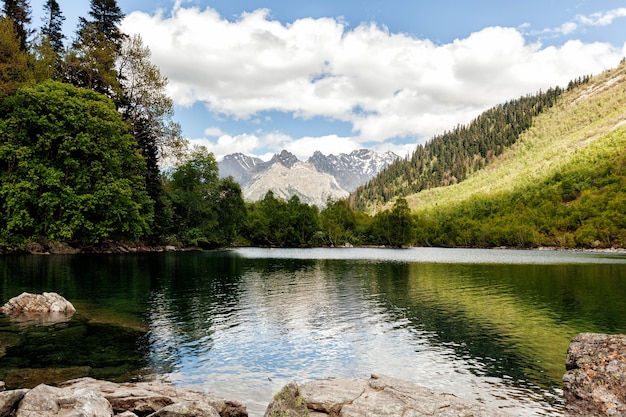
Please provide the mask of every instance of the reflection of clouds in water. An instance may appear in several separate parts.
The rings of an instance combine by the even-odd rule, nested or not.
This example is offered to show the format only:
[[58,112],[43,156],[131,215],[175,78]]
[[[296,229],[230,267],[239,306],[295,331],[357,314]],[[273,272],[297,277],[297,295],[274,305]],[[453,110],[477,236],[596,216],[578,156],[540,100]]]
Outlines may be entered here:
[[235,304],[232,296],[214,292],[203,297],[191,294],[192,313],[187,319],[194,323],[181,323],[173,300],[167,300],[163,294],[154,294],[151,316],[152,339],[154,359],[167,373],[166,378],[178,384],[208,391],[245,402],[252,415],[261,414],[274,393],[291,380],[302,381],[321,378],[364,378],[374,372],[412,381],[436,390],[448,391],[470,398],[479,398],[506,406],[514,404],[517,415],[535,414],[538,406],[530,402],[522,405],[515,396],[528,396],[504,385],[499,378],[484,378],[483,363],[470,357],[460,357],[454,348],[438,342],[435,334],[421,329],[402,312],[382,306],[378,288],[372,277],[373,265],[361,265],[334,270],[326,265],[283,271],[276,267],[263,271],[249,269],[235,290],[241,292]]

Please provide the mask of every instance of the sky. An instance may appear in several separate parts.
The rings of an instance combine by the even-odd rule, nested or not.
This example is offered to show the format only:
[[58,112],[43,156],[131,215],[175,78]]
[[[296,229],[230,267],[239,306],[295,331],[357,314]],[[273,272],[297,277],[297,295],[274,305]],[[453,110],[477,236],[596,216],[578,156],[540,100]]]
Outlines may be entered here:
[[[304,161],[316,151],[335,155],[363,148],[406,156],[419,144],[461,124],[467,124],[485,110],[500,103],[555,86],[566,86],[569,80],[616,67],[626,54],[626,0],[527,0],[523,2],[504,2],[500,0],[339,0],[294,1],[274,0],[117,0],[125,16],[121,26],[125,34],[139,34],[152,53],[152,61],[169,80],[167,92],[175,103],[175,119],[182,127],[183,136],[208,148],[218,158],[238,152],[267,159],[285,148]],[[74,37],[78,16],[87,17],[90,5],[87,0],[57,0],[66,19],[64,29],[70,41]],[[44,0],[30,0],[34,27],[41,24]]]

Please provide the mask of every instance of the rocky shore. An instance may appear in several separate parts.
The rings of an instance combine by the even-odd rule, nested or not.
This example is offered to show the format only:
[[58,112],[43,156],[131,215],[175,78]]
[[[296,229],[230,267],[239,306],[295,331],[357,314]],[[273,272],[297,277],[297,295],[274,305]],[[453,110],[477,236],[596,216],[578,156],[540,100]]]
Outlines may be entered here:
[[23,247],[17,248],[12,248],[0,247],[0,255],[17,254],[46,255],[63,255],[86,254],[115,254],[138,253],[165,252],[201,251],[202,248],[191,246],[159,245],[153,245],[142,242],[128,242],[106,241],[101,243],[90,245],[85,245],[73,244],[70,242],[60,242],[42,241],[29,243]]
[[[168,417],[238,417],[249,416],[245,405],[237,401],[216,398],[211,394],[178,388],[170,384],[157,382],[144,382],[121,384],[86,377],[67,381],[56,386],[40,384],[31,389],[16,389],[4,391],[4,382],[0,383],[0,417],[77,417],[81,416]],[[265,413],[265,417],[358,417],[426,416],[435,417],[453,416],[502,417],[511,415],[505,411],[477,401],[460,398],[450,393],[436,392],[416,384],[382,375],[374,374],[368,379],[339,380],[333,379],[306,382],[299,386],[295,381],[290,383],[274,396]],[[583,333],[573,338],[568,349],[563,387],[566,416],[626,416],[626,335],[614,335]],[[10,315],[39,314],[58,314],[70,317],[75,311],[74,305],[55,293],[32,294],[24,293],[11,299],[0,308],[0,312]]]
[[[76,417],[80,416],[103,417],[121,416],[128,417],[248,417],[246,406],[238,401],[217,398],[211,394],[178,388],[167,383],[149,382],[121,384],[89,378],[78,378],[61,384],[57,387],[41,384],[31,389],[18,389],[0,392],[0,417]],[[390,417],[395,416],[432,417],[472,416],[477,417],[502,417],[511,416],[507,412],[476,401],[459,398],[453,394],[437,392],[415,384],[386,376],[374,374],[368,379],[339,380],[335,379],[311,381],[299,385],[292,381],[275,395],[263,417]],[[564,377],[565,416],[626,416],[626,335],[580,334],[573,339],[568,351],[567,372]]]

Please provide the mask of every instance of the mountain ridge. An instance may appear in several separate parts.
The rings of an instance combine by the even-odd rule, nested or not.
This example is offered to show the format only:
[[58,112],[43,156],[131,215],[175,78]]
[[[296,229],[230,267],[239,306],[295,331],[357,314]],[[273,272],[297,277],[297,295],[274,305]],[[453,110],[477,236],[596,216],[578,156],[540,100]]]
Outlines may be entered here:
[[[515,143],[487,166],[473,173],[463,181],[456,184],[434,188],[403,196],[419,225],[416,243],[420,245],[488,247],[501,246],[528,247],[626,248],[626,60],[617,67],[591,78],[588,83],[565,91],[552,108],[536,116],[530,127],[521,134]],[[377,210],[389,209],[392,203],[388,203]]]
[[326,155],[317,150],[307,161],[301,161],[293,154],[286,150],[276,154],[268,161],[264,161],[259,158],[238,153],[226,155],[218,162],[220,178],[231,176],[241,185],[245,200],[250,201],[261,200],[270,189],[278,197],[286,199],[296,196],[303,202],[323,207],[329,199],[336,200],[348,197],[350,192],[367,181],[399,157],[391,152],[379,153],[366,149],[359,149],[348,154]]

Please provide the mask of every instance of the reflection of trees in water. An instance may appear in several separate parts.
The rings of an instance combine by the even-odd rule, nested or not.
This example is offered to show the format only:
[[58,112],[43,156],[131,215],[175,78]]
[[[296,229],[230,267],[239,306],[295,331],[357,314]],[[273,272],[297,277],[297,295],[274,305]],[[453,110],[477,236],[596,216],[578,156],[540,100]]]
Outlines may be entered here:
[[153,287],[148,305],[147,318],[150,328],[149,340],[151,351],[150,364],[157,373],[171,373],[179,366],[186,353],[195,354],[211,350],[213,334],[223,318],[232,316],[238,310],[242,270],[241,259],[221,251],[196,253],[172,253],[160,257],[153,276]]

